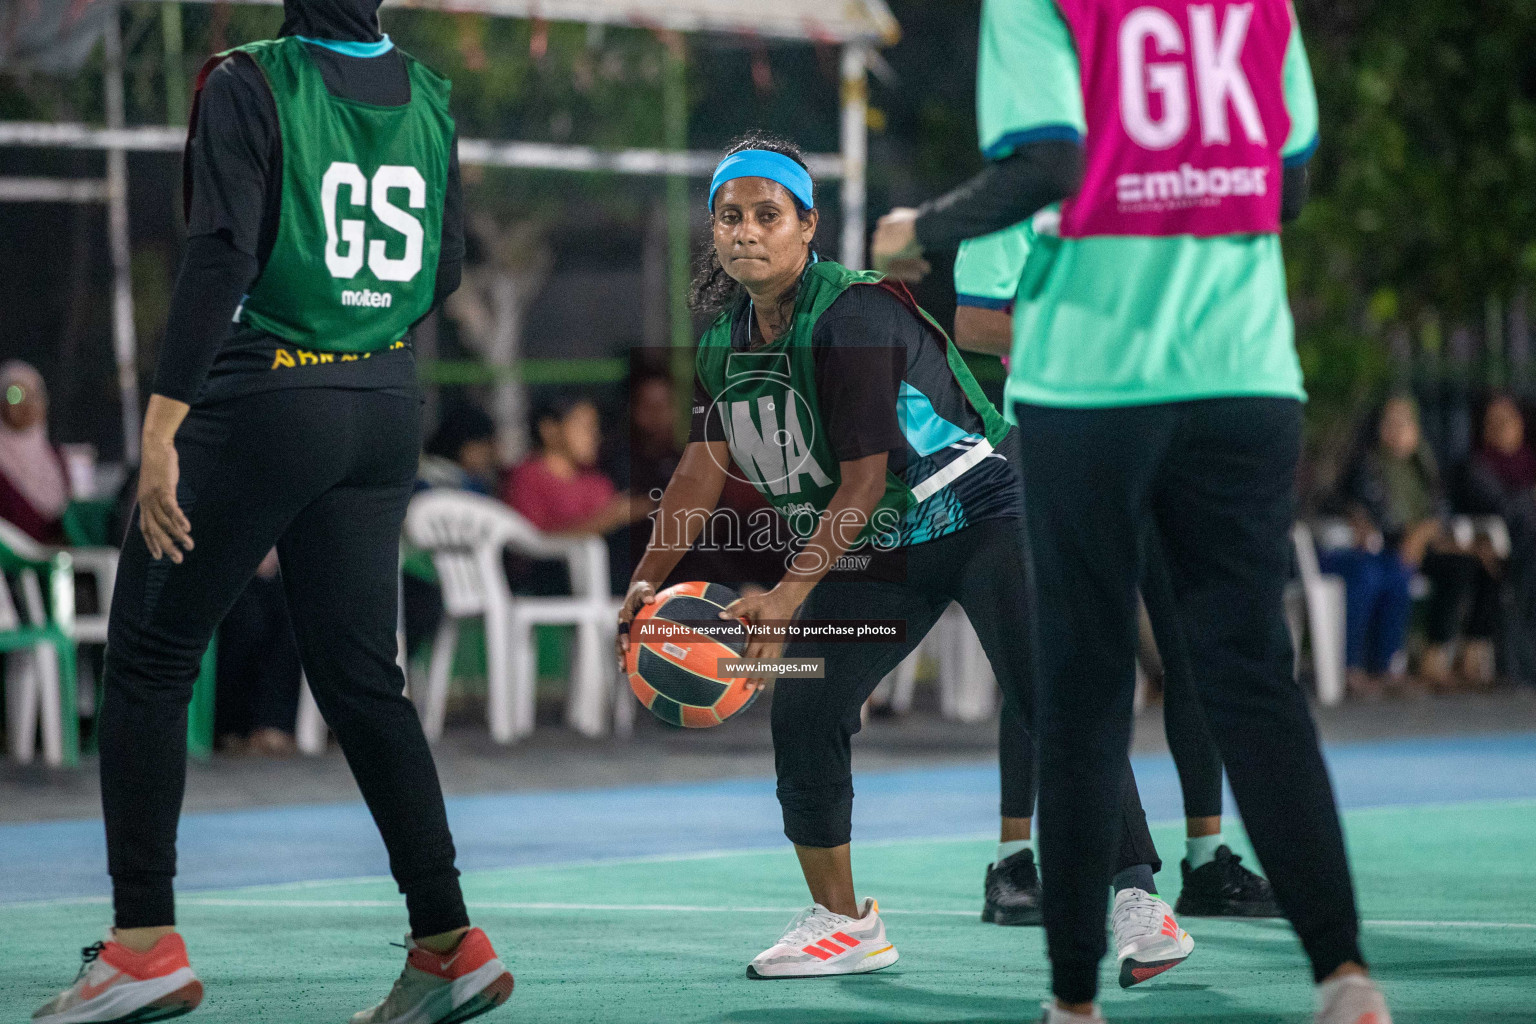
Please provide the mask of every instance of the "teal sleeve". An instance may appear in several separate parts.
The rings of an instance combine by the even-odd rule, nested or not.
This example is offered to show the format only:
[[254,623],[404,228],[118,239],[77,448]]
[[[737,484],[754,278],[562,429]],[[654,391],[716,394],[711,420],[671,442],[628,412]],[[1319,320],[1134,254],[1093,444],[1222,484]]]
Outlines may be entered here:
[[1024,222],[1006,230],[966,241],[961,245],[956,260],[954,275],[958,305],[992,309],[1005,309],[1012,305],[1030,246],[1030,223]]
[[977,95],[981,150],[990,161],[1006,157],[1024,143],[1045,140],[1080,141],[1086,132],[1078,59],[1068,28],[1051,0],[985,0],[982,14]]
[[1292,122],[1291,133],[1282,150],[1282,160],[1288,164],[1303,163],[1311,157],[1319,142],[1319,113],[1316,92],[1302,35],[1293,7],[1293,27],[1283,66],[1283,87],[1286,106]]

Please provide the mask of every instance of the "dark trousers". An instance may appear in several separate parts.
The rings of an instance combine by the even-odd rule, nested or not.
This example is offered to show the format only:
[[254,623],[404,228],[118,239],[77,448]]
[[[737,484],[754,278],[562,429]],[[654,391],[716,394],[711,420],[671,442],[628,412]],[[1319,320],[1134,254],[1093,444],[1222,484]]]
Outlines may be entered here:
[[347,758],[388,849],[392,873],[404,894],[414,935],[436,934],[467,924],[443,802],[433,760],[395,660],[398,543],[420,448],[419,400],[414,393],[312,388],[266,392],[192,410],[176,438],[181,473],[177,496],[190,521],[195,547],[180,565],[150,558],[135,518],[125,539],[111,612],[100,745],[101,784],[117,927],[173,925],[177,827],[185,785],[187,709],[200,659],[214,631],[274,544],[301,657],[313,694]]
[[1149,619],[1163,671],[1163,704],[1165,733],[1179,779],[1186,818],[1221,816],[1223,809],[1222,779],[1223,770],[1220,752],[1208,728],[1200,704],[1189,653],[1188,640],[1178,616],[1176,599],[1159,535],[1155,529],[1146,530],[1144,564],[1140,584],[1141,597]]
[[[901,642],[791,642],[785,656],[824,658],[824,679],[781,679],[775,686],[771,719],[780,799],[787,838],[801,846],[830,848],[850,843],[852,806],[851,737],[860,730],[860,709],[879,682],[917,646],[952,600],[959,603],[968,615],[1003,690],[1003,715],[1016,723],[1028,723],[1034,716],[1034,621],[1031,608],[1030,561],[1021,521],[1010,518],[983,521],[938,539],[899,550],[890,561],[900,568],[869,579],[828,578],[814,589],[798,616],[807,620],[904,620],[906,637]],[[1107,837],[1105,853],[1120,868],[1145,863],[1160,868],[1124,750],[1117,787],[1119,833]],[[1035,787],[1035,747],[1027,727],[1006,733],[1010,742],[999,752],[1003,767],[1005,816],[1028,816]]]
[[1254,848],[1320,979],[1346,961],[1359,960],[1357,911],[1334,798],[1306,701],[1292,677],[1292,649],[1281,606],[1289,565],[1294,475],[1301,439],[1301,406],[1290,399],[1240,398],[1099,409],[1060,409],[1017,404],[1038,596],[1040,643],[1040,841],[1045,920],[1055,995],[1066,1002],[1092,1000],[1105,944],[1104,916],[1123,760],[1130,737],[1139,583],[1148,516],[1160,531],[1200,702],[1223,759]]
[[300,685],[301,665],[280,577],[265,578],[253,578],[226,615],[220,627],[217,653],[216,718],[215,731],[221,737],[232,735],[245,736],[259,729],[276,729],[292,734],[295,730]]
[[1432,552],[1425,554],[1421,569],[1431,584],[1425,623],[1426,638],[1433,644],[1446,644],[1464,635],[1472,639],[1490,639],[1496,630],[1500,606],[1498,582],[1475,555],[1458,552]]

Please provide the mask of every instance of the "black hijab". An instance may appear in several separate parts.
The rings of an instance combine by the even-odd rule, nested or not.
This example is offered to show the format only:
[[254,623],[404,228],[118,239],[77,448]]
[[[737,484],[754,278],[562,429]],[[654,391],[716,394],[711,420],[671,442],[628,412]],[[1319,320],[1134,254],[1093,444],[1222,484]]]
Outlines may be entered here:
[[284,0],[284,19],[279,33],[279,37],[296,35],[319,39],[361,42],[377,42],[382,38],[377,13],[381,0]]

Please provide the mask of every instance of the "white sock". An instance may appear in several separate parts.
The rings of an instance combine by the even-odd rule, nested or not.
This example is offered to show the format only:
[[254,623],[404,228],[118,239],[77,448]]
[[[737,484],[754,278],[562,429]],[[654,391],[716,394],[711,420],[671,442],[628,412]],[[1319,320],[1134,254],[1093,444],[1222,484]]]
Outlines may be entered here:
[[1053,1000],[1042,1004],[1042,1008],[1046,1011],[1045,1019],[1041,1024],[1104,1024],[1104,1020],[1100,1014],[1099,1004],[1094,1003],[1090,1014],[1084,1014],[1070,1013],[1059,1008]]
[[1219,832],[1213,835],[1198,837],[1191,837],[1186,839],[1186,859],[1191,870],[1197,869],[1214,860],[1216,852],[1224,843],[1223,835]]
[[1026,839],[1024,840],[1006,841],[998,843],[994,864],[999,863],[1011,856],[1025,850],[1031,849],[1032,840]]

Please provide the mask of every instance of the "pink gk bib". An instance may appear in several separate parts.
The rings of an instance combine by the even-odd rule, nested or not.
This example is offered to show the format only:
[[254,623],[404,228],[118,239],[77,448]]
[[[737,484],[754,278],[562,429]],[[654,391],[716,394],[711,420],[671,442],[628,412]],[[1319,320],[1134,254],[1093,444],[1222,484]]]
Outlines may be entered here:
[[1075,40],[1079,58],[1087,124],[1085,180],[1079,194],[1063,205],[1061,233],[1065,238],[1105,235],[1155,236],[1272,233],[1279,231],[1282,150],[1291,129],[1283,92],[1282,69],[1294,22],[1289,0],[1208,0],[1055,0]]

